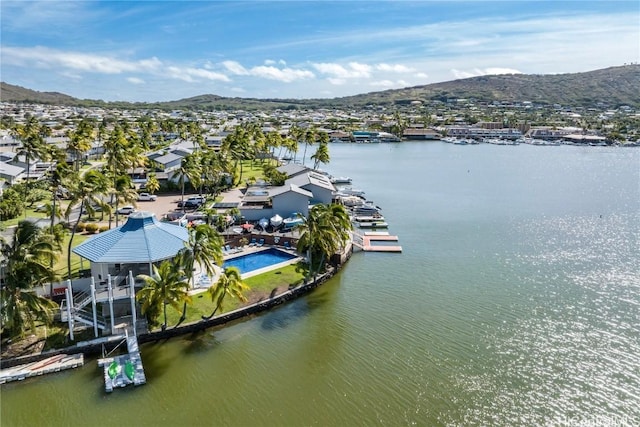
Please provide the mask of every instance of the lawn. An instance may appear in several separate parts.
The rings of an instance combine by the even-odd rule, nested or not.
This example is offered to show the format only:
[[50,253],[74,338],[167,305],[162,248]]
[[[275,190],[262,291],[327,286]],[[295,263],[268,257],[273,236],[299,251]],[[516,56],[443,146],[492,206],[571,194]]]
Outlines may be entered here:
[[[244,283],[251,289],[244,295],[251,300],[253,295],[257,300],[262,296],[267,296],[275,289],[279,287],[288,287],[291,285],[297,285],[303,282],[305,273],[305,266],[299,263],[261,274],[244,280]],[[192,296],[192,301],[187,307],[187,315],[185,323],[200,321],[203,316],[210,316],[214,309],[214,305],[206,291]],[[222,309],[217,314],[232,311],[240,307],[243,303],[235,299],[228,297],[224,302]],[[182,313],[177,311],[171,307],[167,307],[167,311],[168,327],[176,325]],[[161,315],[160,322],[164,321]]]
[[3,222],[3,226],[6,227],[16,226],[19,222],[25,220],[25,218],[47,218],[47,214],[43,212],[39,212],[34,209],[35,208],[25,209],[25,212],[17,217]]
[[[62,252],[59,258],[55,264],[54,269],[61,277],[66,278],[67,276],[68,244],[72,234],[67,234],[62,245]],[[85,260],[81,261],[81,257],[73,253],[71,255],[71,261],[72,275],[76,278],[81,267],[81,266],[85,269],[90,267],[89,261]],[[73,242],[73,248],[85,240],[90,237],[90,235],[80,234],[75,234]]]

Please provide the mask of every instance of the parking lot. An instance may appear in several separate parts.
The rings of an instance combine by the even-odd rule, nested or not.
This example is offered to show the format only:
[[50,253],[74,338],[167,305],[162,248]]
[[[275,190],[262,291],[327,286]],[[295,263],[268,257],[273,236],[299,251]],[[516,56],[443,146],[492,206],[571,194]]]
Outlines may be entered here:
[[[154,213],[157,219],[162,219],[165,214],[178,210],[178,202],[181,201],[181,194],[171,194],[167,195],[158,195],[157,200],[155,201],[140,201],[136,202],[136,211],[146,211]],[[197,196],[197,194],[185,194],[184,199],[186,200],[191,196]]]

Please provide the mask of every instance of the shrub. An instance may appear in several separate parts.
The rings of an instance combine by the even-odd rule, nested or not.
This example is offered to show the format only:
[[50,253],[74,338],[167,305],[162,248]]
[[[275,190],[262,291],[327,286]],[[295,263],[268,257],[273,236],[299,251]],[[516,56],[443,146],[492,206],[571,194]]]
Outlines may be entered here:
[[85,225],[85,231],[88,233],[93,234],[97,232],[99,228],[98,224],[93,223],[89,223]]
[[84,231],[86,226],[86,224],[82,222],[79,222],[76,227],[76,232],[78,232],[80,233]]
[[105,225],[99,227],[99,232],[101,233],[109,230],[109,226]]
[[12,188],[7,188],[0,199],[0,220],[5,221],[15,218],[19,216],[23,213],[24,207],[23,197],[16,190]]

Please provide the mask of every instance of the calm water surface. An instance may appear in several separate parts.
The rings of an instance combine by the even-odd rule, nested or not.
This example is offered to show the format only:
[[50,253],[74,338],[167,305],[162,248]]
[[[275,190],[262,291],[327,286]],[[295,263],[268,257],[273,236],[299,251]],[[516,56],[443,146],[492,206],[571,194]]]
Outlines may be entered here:
[[421,425],[640,425],[640,149],[465,145],[409,142],[391,145],[331,145],[332,163],[325,168],[336,175],[349,175],[382,208],[392,233],[399,235],[404,254],[356,253],[340,275],[312,294],[269,313],[219,329],[141,347],[148,381],[145,386],[104,393],[101,373],[92,359],[81,369],[5,386],[1,389],[1,426],[218,425]]

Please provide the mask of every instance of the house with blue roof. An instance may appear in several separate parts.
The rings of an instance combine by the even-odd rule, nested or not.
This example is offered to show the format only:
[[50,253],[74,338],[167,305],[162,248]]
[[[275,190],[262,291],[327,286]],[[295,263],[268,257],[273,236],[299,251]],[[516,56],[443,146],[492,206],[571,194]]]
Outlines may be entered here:
[[91,264],[91,275],[101,283],[110,275],[122,281],[131,270],[135,278],[139,274],[150,274],[152,270],[152,264],[174,257],[180,249],[184,248],[184,242],[188,241],[188,231],[183,227],[172,224],[161,222],[150,212],[139,211],[129,215],[127,222],[121,226],[94,236],[73,248],[73,252],[85,259],[89,260]]
[[[135,295],[137,283],[135,277],[140,274],[150,275],[154,264],[172,258],[182,249],[189,236],[186,228],[158,221],[152,213],[143,211],[132,213],[124,225],[94,236],[72,249],[74,253],[90,261],[92,277],[84,284],[79,284],[83,279],[76,280],[74,286],[69,280],[64,290],[66,298],[61,303],[61,320],[68,323],[72,338],[75,324],[84,324],[93,327],[95,336],[98,337],[98,329],[109,330],[111,334],[115,334],[118,327],[125,325],[131,328],[134,334],[138,327]],[[102,313],[98,313],[98,304],[101,304]],[[91,305],[91,311],[87,308]]]

